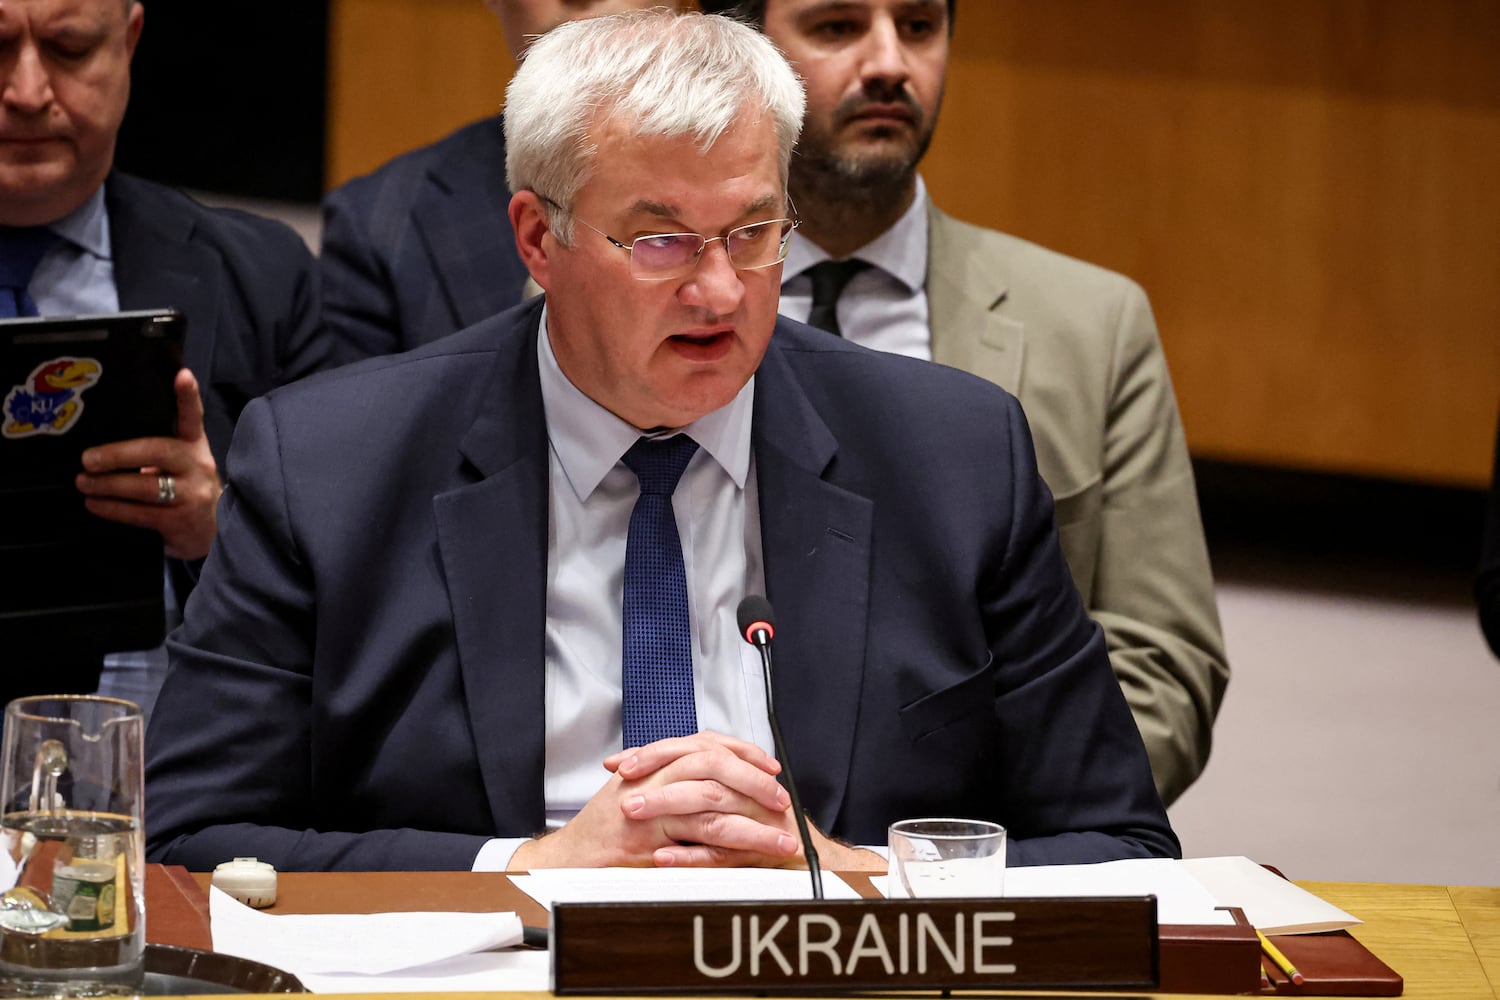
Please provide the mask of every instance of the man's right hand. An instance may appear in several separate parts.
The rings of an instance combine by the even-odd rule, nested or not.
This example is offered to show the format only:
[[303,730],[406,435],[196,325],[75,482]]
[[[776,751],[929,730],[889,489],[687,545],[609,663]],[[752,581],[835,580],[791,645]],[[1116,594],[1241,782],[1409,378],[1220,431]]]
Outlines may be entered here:
[[521,846],[510,861],[513,870],[551,867],[655,866],[662,861],[671,865],[672,849],[682,844],[703,845],[721,866],[777,865],[797,856],[799,848],[787,793],[774,776],[781,771],[779,762],[752,743],[715,733],[701,732],[690,736],[663,740],[612,755],[603,764],[613,775],[573,819],[556,832]]
[[[177,436],[137,438],[91,447],[82,453],[83,472],[76,477],[76,486],[85,496],[85,506],[91,513],[108,520],[156,531],[162,536],[167,557],[192,560],[206,558],[217,531],[216,508],[223,486],[206,436],[203,404],[197,380],[189,369],[182,368],[174,380],[178,411]],[[172,480],[172,494],[161,494],[162,479]]]

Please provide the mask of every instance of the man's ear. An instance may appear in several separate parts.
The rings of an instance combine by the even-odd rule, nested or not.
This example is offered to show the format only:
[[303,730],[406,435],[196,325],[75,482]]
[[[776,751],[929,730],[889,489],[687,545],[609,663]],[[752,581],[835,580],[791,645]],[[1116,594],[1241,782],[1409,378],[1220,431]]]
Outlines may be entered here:
[[550,290],[550,273],[551,255],[557,251],[559,244],[551,232],[544,204],[534,191],[522,191],[515,194],[509,203],[508,214],[514,231],[517,250],[532,279],[545,291]]
[[142,3],[137,2],[132,4],[127,17],[127,57],[132,59],[143,28],[144,10]]

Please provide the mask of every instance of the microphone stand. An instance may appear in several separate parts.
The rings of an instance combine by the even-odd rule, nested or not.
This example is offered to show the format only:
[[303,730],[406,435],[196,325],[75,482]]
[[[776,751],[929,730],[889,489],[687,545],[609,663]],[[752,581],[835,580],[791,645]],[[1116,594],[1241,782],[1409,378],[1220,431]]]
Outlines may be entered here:
[[800,802],[796,784],[785,748],[774,706],[772,687],[771,656],[768,643],[758,642],[754,643],[761,654],[768,720],[772,731],[773,742],[778,758],[782,764],[786,779],[784,783],[789,793],[795,820],[812,881],[813,899],[819,901],[825,899],[819,861]]

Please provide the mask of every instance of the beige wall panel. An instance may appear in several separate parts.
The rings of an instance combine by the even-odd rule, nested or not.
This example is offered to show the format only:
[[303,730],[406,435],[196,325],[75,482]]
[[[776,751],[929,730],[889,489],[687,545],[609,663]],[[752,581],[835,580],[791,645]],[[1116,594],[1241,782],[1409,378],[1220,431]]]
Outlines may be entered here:
[[1500,140],[1500,4],[1474,2],[1063,2],[995,1],[962,6],[945,120],[925,171],[935,196],[952,211],[1127,272],[1144,284],[1155,302],[1194,453],[1235,459],[1477,485],[1488,477],[1500,386]]

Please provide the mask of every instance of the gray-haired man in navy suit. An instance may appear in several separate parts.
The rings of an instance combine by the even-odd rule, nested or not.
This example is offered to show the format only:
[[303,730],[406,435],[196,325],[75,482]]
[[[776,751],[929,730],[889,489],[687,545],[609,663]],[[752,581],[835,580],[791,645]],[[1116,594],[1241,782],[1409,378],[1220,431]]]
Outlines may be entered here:
[[1138,732],[1065,565],[1019,403],[999,388],[953,369],[866,350],[776,315],[781,266],[794,225],[786,195],[787,164],[802,119],[803,89],[771,42],[727,18],[648,11],[565,24],[536,42],[508,91],[510,217],[521,258],[546,296],[408,353],[364,362],[272,393],[248,406],[236,437],[219,538],[172,645],[173,665],[147,740],[147,847],[153,859],[200,869],[249,853],[289,870],[802,864],[802,850],[773,744],[757,655],[738,635],[736,607],[747,594],[765,594],[779,611],[776,705],[819,853],[828,869],[882,868],[887,824],[904,816],[955,815],[995,819],[1009,828],[1012,863],[1077,862],[1177,853]]

